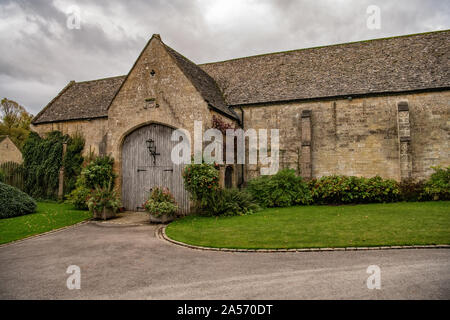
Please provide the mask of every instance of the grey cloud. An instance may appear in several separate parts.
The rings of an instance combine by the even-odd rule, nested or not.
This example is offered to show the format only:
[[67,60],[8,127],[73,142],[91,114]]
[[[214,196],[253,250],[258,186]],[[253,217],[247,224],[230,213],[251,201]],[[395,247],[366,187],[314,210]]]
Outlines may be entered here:
[[[248,0],[251,6],[248,12],[221,17],[220,22],[212,20],[207,10],[212,1],[156,0],[151,1],[139,0],[122,1],[118,0],[76,1],[83,14],[96,13],[95,19],[82,22],[81,30],[69,30],[66,26],[67,14],[51,1],[41,0],[26,0],[10,1],[0,0],[0,18],[12,17],[26,21],[23,29],[0,33],[0,95],[17,100],[35,114],[71,80],[79,81],[123,74],[127,73],[145,44],[153,33],[160,33],[166,43],[197,63],[216,61],[257,54],[390,36],[430,31],[439,28],[448,29],[450,25],[450,2],[434,0],[402,0],[398,1],[364,0],[343,1],[325,0],[308,1],[294,0]],[[367,30],[366,25],[366,7],[372,4],[378,5],[382,11],[382,30]]]

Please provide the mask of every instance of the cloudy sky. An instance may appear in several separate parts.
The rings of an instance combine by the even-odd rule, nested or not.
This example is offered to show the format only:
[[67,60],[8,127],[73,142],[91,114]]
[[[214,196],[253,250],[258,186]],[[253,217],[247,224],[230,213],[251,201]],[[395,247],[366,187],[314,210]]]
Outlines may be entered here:
[[[16,100],[34,114],[44,107],[70,80],[81,81],[126,74],[153,33],[159,33],[165,43],[197,63],[211,62],[258,54],[354,41],[439,30],[450,29],[450,1],[443,0],[268,0],[56,0],[0,0],[0,96]],[[381,21],[380,29],[367,28],[367,20],[374,12],[366,13],[369,5],[376,5],[380,10]]]

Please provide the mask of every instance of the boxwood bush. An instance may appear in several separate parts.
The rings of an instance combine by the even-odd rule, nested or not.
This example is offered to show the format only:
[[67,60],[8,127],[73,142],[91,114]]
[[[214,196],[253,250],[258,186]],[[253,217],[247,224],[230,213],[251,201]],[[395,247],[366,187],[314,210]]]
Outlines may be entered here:
[[250,181],[249,181],[247,189],[254,199],[263,207],[285,207],[303,204],[309,204],[312,200],[311,193],[306,182],[301,177],[296,175],[295,170],[291,169],[282,169],[277,174],[270,176],[261,176]]
[[337,204],[360,203],[391,202],[399,200],[400,191],[396,180],[384,179],[378,176],[370,178],[347,176],[332,175],[323,177],[318,179],[314,179],[310,182],[310,186],[314,202],[318,204]]
[[11,217],[24,215],[29,214],[35,212],[37,205],[33,198],[28,195],[20,190],[16,188],[6,184],[0,182],[0,218],[7,218]]

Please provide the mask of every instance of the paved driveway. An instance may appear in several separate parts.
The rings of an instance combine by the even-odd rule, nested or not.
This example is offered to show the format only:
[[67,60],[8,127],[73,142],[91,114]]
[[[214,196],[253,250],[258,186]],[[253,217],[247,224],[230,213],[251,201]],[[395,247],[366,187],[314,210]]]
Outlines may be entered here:
[[[165,242],[155,236],[155,226],[107,227],[90,223],[0,248],[0,299],[7,299],[155,299],[320,299],[414,299],[418,298],[437,299],[450,299],[450,249],[379,250],[373,251],[291,253],[233,253],[192,250]],[[69,290],[66,286],[67,277],[66,270],[69,265],[78,265],[81,269],[81,290]],[[367,275],[366,270],[369,265],[378,265],[381,269],[381,290],[369,290],[366,285]]]

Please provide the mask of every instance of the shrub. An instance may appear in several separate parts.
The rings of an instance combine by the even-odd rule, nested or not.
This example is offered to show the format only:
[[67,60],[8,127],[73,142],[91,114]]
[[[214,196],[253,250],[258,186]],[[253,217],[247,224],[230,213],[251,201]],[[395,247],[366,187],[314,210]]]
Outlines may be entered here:
[[294,170],[290,169],[285,169],[272,176],[261,176],[251,180],[248,184],[247,190],[262,207],[284,207],[302,204],[307,204],[311,203],[312,197],[307,183],[300,177],[296,175]]
[[425,182],[424,187],[423,197],[433,200],[450,200],[450,166],[445,168],[437,167],[432,167],[435,172],[430,176],[429,180]]
[[393,202],[398,201],[400,194],[400,190],[396,181],[391,179],[384,179],[379,176],[377,176],[370,178],[357,178],[360,185],[359,189],[359,197],[356,197],[356,202],[363,203]]
[[80,175],[79,175],[75,184],[75,188],[67,197],[67,202],[71,203],[78,209],[84,210],[89,208],[87,203],[90,192],[97,187],[104,188],[110,183],[112,189],[114,186],[114,180],[116,176],[113,171],[114,158],[107,156],[100,156],[98,157],[89,157],[90,161],[86,164],[84,170],[83,168]]
[[400,192],[400,200],[405,201],[411,202],[425,200],[427,199],[423,196],[424,188],[424,182],[422,181],[417,181],[417,182],[412,179],[407,179],[403,181],[402,181],[398,184]]
[[90,211],[94,213],[97,212],[101,212],[105,208],[111,209],[115,212],[121,207],[121,203],[120,199],[117,194],[112,188],[112,182],[110,181],[107,186],[100,186],[98,185],[92,190],[88,196],[87,205]]
[[146,210],[148,212],[152,215],[158,217],[165,214],[170,215],[174,215],[179,208],[173,196],[167,188],[155,188],[151,193],[148,200],[142,205]]
[[206,205],[208,197],[219,189],[219,172],[216,165],[205,163],[200,164],[190,164],[186,166],[183,173],[184,185],[186,189],[190,194],[193,200],[197,202],[197,206],[202,207]]
[[259,210],[260,207],[249,193],[245,191],[241,191],[237,189],[219,189],[214,192],[210,194],[207,199],[207,205],[203,207],[200,213],[204,215],[211,216],[228,216],[243,215],[250,214]]
[[314,202],[318,204],[334,204],[357,203],[386,202],[396,201],[400,193],[397,182],[393,180],[385,180],[378,176],[369,179],[361,177],[331,175],[333,176],[325,176],[319,179],[314,179],[310,182],[310,186]]
[[86,166],[81,173],[85,180],[85,187],[92,189],[97,186],[106,187],[111,180],[114,186],[114,180],[116,176],[113,171],[114,159],[107,155],[105,156],[100,156],[96,157],[90,162]]
[[0,218],[7,218],[11,217],[24,215],[29,214],[35,212],[37,205],[35,201],[30,196],[16,188],[5,184],[0,182]]
[[0,182],[4,182],[5,180],[5,176],[3,172],[3,171],[0,170]]
[[85,186],[84,178],[80,177],[78,178],[76,182],[76,186],[74,190],[67,196],[67,202],[73,204],[76,209],[85,210],[89,209],[88,208],[87,202],[91,190]]

